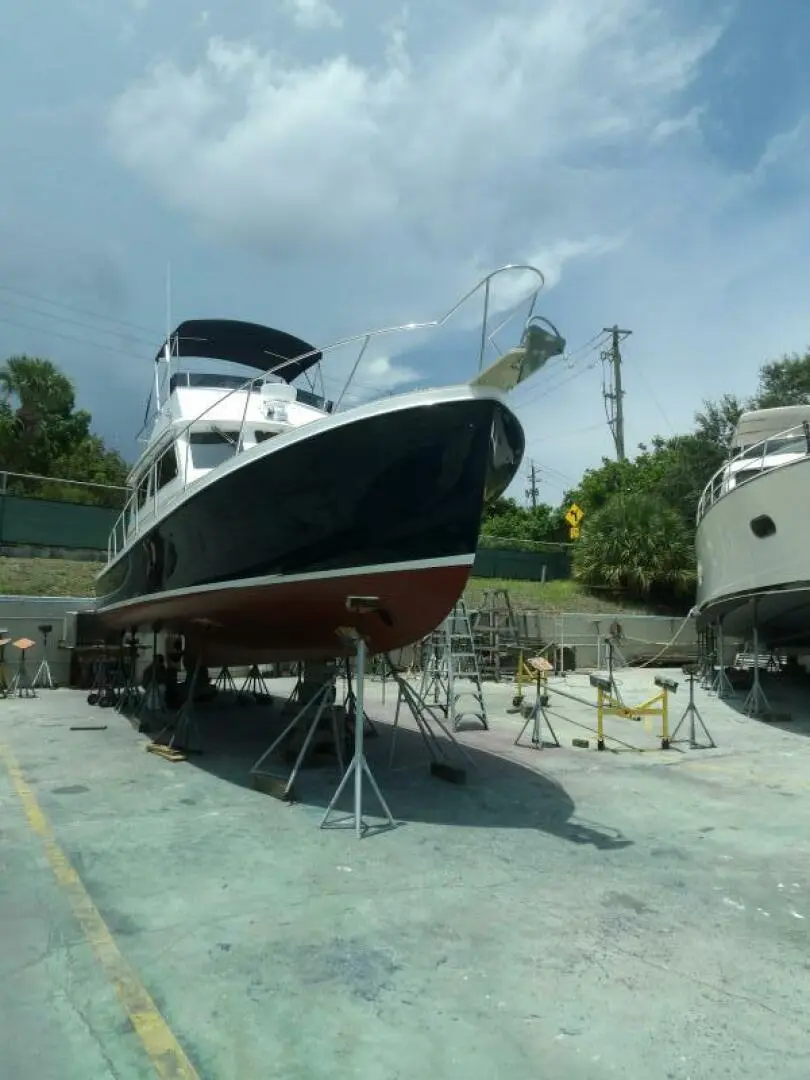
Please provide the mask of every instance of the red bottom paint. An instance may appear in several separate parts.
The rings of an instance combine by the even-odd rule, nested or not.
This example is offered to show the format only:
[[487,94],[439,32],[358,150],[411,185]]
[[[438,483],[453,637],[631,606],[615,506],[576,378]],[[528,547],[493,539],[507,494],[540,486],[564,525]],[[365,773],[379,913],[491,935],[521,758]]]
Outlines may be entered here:
[[[121,609],[99,610],[98,617],[109,630],[146,629],[159,622],[162,629],[185,635],[189,651],[209,665],[236,665],[286,660],[325,660],[354,652],[342,642],[337,632],[340,627],[353,627],[365,637],[370,653],[391,652],[423,638],[441,623],[462,593],[470,575],[471,564],[347,575],[339,577],[238,587],[230,586],[171,597],[146,597]],[[347,609],[346,598],[352,596],[378,597],[379,612],[356,614]]]

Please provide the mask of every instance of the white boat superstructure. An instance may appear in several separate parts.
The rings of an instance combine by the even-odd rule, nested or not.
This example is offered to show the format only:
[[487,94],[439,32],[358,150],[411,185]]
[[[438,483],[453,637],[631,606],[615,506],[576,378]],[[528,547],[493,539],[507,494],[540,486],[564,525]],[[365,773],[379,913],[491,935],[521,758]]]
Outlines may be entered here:
[[741,415],[732,442],[732,457],[715,473],[704,490],[698,508],[696,546],[698,585],[697,608],[709,622],[722,618],[726,634],[745,637],[755,624],[764,643],[800,655],[810,643],[810,552],[802,540],[810,526],[810,405],[749,411]]
[[249,382],[240,376],[172,370],[172,355],[167,352],[159,364],[165,364],[165,373],[156,368],[156,410],[146,444],[126,481],[133,491],[110,537],[108,557],[113,558],[124,545],[153,525],[175,499],[236,453],[248,454],[275,437],[328,416],[334,404],[318,394],[292,385],[277,376],[267,375]]

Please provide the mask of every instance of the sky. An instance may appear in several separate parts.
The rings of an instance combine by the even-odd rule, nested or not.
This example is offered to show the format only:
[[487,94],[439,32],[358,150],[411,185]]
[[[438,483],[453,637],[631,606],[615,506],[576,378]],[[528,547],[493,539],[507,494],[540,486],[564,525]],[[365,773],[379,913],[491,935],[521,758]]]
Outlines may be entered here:
[[[320,345],[375,327],[438,319],[488,272],[508,263],[536,265],[546,278],[535,310],[553,321],[568,342],[568,358],[557,359],[512,395],[527,436],[526,466],[510,492],[523,501],[529,465],[536,465],[541,499],[555,504],[587,468],[615,452],[605,421],[601,329],[614,323],[633,332],[622,344],[627,447],[688,429],[703,398],[753,393],[762,362],[810,346],[806,275],[810,235],[810,74],[803,43],[810,39],[810,6],[797,0],[655,3],[644,0],[449,0],[389,4],[379,0],[173,0],[64,0],[47,11],[22,0],[4,0],[0,44],[0,357],[22,352],[50,357],[72,378],[97,430],[132,460],[151,378],[151,361],[170,323],[197,316],[243,318],[276,326]],[[467,380],[478,368],[480,293],[438,331],[381,338],[363,359],[349,403],[413,387]],[[529,287],[529,276],[512,273],[495,279],[491,329]],[[328,390],[335,392],[353,359],[339,349],[324,364]],[[496,338],[504,349],[520,338],[522,312]]]

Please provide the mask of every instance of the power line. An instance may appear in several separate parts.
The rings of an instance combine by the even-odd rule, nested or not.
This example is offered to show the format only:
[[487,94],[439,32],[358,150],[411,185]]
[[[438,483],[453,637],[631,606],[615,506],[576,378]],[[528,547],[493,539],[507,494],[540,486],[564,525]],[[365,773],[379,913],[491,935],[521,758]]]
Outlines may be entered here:
[[131,331],[95,325],[84,320],[79,320],[68,317],[15,301],[0,298],[0,302],[3,306],[15,308],[45,318],[90,330],[95,333],[111,335],[140,344],[151,345],[151,341],[142,336],[136,334]]
[[544,434],[528,441],[527,440],[526,446],[533,446],[539,442],[552,441],[558,441],[576,435],[604,428],[605,426],[605,421],[599,421],[598,423],[587,425],[579,428],[571,429],[565,432],[548,435]]
[[143,360],[142,356],[87,339],[61,333],[46,327],[36,326],[5,317],[0,316],[0,322],[25,329],[37,333],[42,333],[78,344],[99,349],[109,354],[113,354],[132,359]]
[[[594,368],[598,362],[598,358],[583,367],[578,367],[564,378],[550,385],[541,385],[537,386],[534,393],[516,403],[518,407],[527,405],[541,396],[548,396]],[[601,333],[591,340],[590,347],[581,359],[596,351],[599,345],[599,339],[603,337]],[[580,353],[585,346],[575,351]],[[568,355],[574,356],[574,352]]]
[[51,299],[42,295],[25,291],[0,283],[0,291],[43,302],[51,306],[89,317],[100,321],[107,322],[146,332],[152,335],[161,336],[161,332],[144,325],[118,319]]

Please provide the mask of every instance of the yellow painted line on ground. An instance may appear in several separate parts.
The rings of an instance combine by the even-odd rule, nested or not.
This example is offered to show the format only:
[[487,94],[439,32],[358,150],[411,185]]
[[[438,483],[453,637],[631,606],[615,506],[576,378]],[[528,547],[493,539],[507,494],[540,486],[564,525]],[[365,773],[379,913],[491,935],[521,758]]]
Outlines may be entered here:
[[58,883],[68,896],[74,913],[106,976],[112,985],[158,1076],[167,1080],[199,1080],[199,1076],[152,999],[119,950],[111,933],[71,863],[56,841],[49,823],[14,756],[8,747],[0,744],[0,760],[21,803],[30,828],[42,839],[47,858]]

